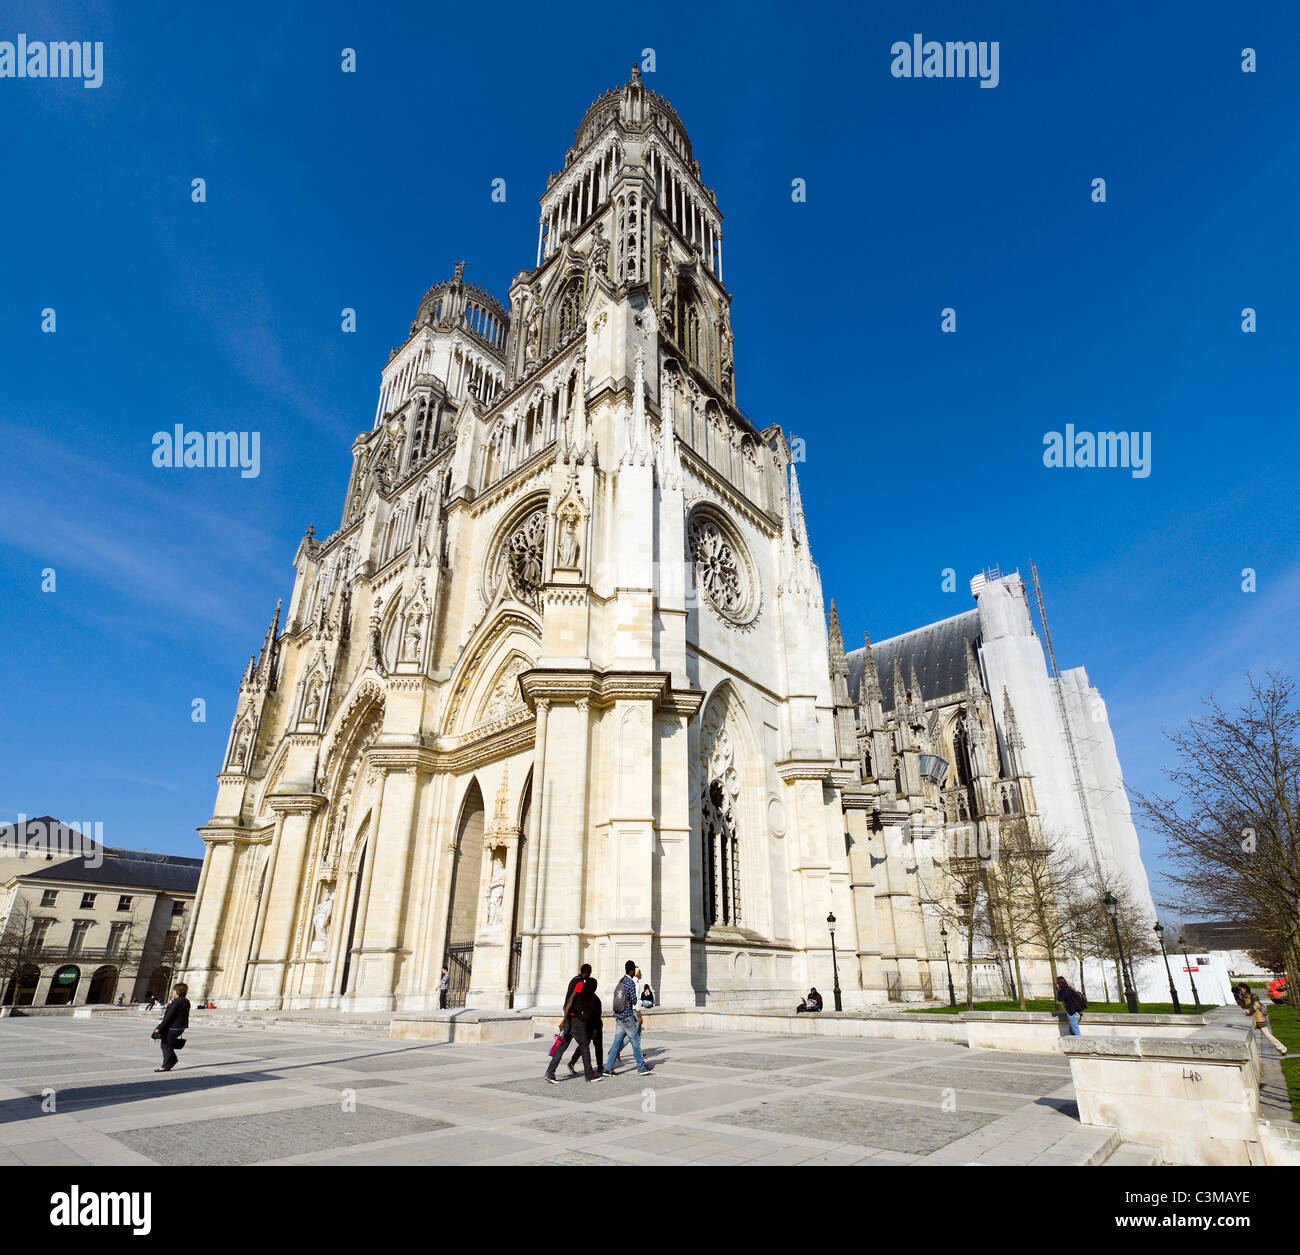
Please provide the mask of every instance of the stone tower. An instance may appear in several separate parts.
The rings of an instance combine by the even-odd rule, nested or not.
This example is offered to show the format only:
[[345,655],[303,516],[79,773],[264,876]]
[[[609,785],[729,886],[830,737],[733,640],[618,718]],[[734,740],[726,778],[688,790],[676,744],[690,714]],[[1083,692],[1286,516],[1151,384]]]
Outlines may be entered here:
[[[228,1004],[377,1010],[434,1008],[441,965],[451,965],[456,996],[479,1008],[556,1002],[579,962],[606,976],[634,957],[664,1004],[781,1002],[832,977],[828,917],[833,911],[846,1005],[883,995],[878,945],[859,941],[857,916],[883,927],[870,882],[852,884],[842,792],[862,774],[842,638],[829,632],[789,447],[778,426],[758,430],[737,407],[730,297],[722,281],[722,218],[677,113],[633,71],[628,83],[593,102],[542,198],[536,266],[515,276],[506,307],[456,273],[424,294],[406,340],[384,367],[373,427],[356,438],[339,527],[323,540],[309,530],[297,549],[294,589],[243,677],[213,814],[201,831],[207,852],[185,968],[193,991]],[[858,698],[881,764],[890,756],[878,685]],[[859,789],[855,824],[864,840],[897,795]],[[898,905],[913,982],[921,933],[915,906]]]

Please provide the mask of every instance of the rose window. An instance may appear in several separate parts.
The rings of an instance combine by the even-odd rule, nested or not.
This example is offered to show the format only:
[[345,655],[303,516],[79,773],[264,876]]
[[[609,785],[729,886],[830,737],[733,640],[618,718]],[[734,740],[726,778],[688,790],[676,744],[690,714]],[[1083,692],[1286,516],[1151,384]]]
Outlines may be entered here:
[[725,616],[734,620],[745,616],[748,594],[744,565],[737,552],[736,546],[715,520],[707,516],[697,516],[689,523],[688,540],[691,555],[695,563],[697,583],[713,607]]
[[506,567],[512,591],[522,601],[535,606],[543,583],[546,518],[544,511],[538,510],[523,520],[510,536],[505,547]]

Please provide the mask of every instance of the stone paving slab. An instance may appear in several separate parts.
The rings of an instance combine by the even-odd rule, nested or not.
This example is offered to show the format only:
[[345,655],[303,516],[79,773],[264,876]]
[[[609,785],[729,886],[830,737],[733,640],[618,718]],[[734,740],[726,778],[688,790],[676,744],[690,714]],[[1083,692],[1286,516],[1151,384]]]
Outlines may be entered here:
[[890,1075],[891,1082],[929,1086],[940,1089],[987,1091],[1027,1095],[1051,1093],[1068,1083],[1068,1074],[1064,1079],[1027,1075],[1018,1071],[935,1066],[910,1070]]
[[[332,1033],[305,1043],[301,1032],[218,1024],[195,1026],[178,1070],[164,1077],[153,1074],[159,1054],[136,1022],[105,1017],[82,1021],[28,1019],[0,1022],[0,1167],[27,1163],[348,1164],[845,1165],[880,1166],[950,1162],[1086,1162],[1101,1143],[1076,1122],[1067,1072],[1053,1056],[1003,1056],[951,1043],[752,1035],[658,1028],[643,1039],[654,1072],[638,1076],[628,1058],[619,1075],[591,1085],[561,1069],[559,1086],[544,1083],[548,1036],[521,1043],[411,1045],[354,1033]],[[58,1114],[41,1115],[39,1095],[48,1082],[57,1090]],[[344,1110],[344,1090],[356,1109]]]
[[406,1133],[429,1132],[449,1126],[447,1122],[358,1106],[357,1111],[345,1112],[337,1104],[208,1120],[197,1126],[191,1124],[117,1131],[115,1139],[160,1164],[212,1165],[256,1163],[279,1159],[309,1151],[381,1141]]

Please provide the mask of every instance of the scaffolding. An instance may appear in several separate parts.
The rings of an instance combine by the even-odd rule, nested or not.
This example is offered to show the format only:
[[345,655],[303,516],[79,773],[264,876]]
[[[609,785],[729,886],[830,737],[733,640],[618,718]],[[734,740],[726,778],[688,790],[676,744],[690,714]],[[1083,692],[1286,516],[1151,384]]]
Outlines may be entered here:
[[1050,669],[1051,683],[1063,731],[1077,796],[1094,869],[1100,879],[1103,873],[1089,801],[1083,780],[1072,726],[1066,706],[1044,604],[1041,585],[1035,563],[1030,559],[1031,585],[1037,607]]

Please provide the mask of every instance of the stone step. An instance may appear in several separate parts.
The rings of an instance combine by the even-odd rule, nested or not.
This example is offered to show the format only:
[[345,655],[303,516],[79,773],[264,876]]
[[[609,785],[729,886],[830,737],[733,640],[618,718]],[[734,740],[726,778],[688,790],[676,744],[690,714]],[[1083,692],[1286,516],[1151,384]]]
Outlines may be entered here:
[[1118,1130],[1104,1126],[1078,1126],[1059,1138],[1039,1154],[1028,1157],[1024,1162],[1034,1166],[1094,1166],[1104,1163],[1122,1144]]
[[1163,1161],[1159,1148],[1140,1144],[1123,1142],[1102,1162],[1102,1166],[1139,1167],[1160,1166]]

